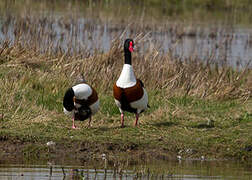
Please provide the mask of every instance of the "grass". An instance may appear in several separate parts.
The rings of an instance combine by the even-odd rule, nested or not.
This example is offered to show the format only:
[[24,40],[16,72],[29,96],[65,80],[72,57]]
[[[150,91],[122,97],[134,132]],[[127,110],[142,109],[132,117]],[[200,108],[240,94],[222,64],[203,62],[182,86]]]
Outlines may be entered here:
[[[133,64],[135,72],[144,82],[149,95],[149,99],[151,108],[140,116],[140,125],[137,129],[133,125],[134,115],[126,113],[126,128],[120,129],[120,114],[114,102],[112,95],[112,87],[113,83],[119,75],[123,62],[117,60],[122,58],[121,46],[116,42],[108,53],[99,54],[82,59],[75,56],[60,54],[52,56],[51,53],[40,53],[34,49],[26,49],[21,46],[15,45],[2,46],[0,58],[5,59],[0,66],[1,78],[0,83],[1,87],[0,104],[1,113],[0,136],[3,141],[20,141],[26,144],[21,151],[25,157],[42,158],[48,158],[50,154],[46,149],[45,143],[52,140],[64,146],[64,150],[74,150],[83,143],[96,149],[96,152],[109,152],[154,151],[159,155],[168,154],[174,154],[174,159],[178,154],[185,158],[198,158],[203,155],[208,158],[222,158],[249,159],[252,155],[246,148],[252,146],[252,139],[251,132],[252,128],[251,69],[246,69],[242,71],[236,71],[226,66],[217,68],[194,61],[188,61],[184,62],[173,60],[168,55],[155,57],[155,61],[150,59],[148,61],[135,54]],[[101,109],[93,118],[92,127],[87,129],[87,122],[78,122],[79,130],[71,130],[71,119],[62,113],[62,100],[65,90],[72,85],[79,74],[84,74],[90,84],[98,90],[101,105]],[[38,156],[39,152],[45,155]],[[36,146],[29,144],[34,142]]]
[[[72,44],[78,44],[77,38],[80,34],[73,35],[68,28],[68,19],[39,18],[28,15],[24,17],[8,17],[2,28],[10,32],[9,24],[14,18],[16,23],[12,25],[16,33],[11,42],[7,38],[0,45],[0,139],[2,148],[8,148],[13,153],[17,153],[20,157],[48,159],[52,156],[65,157],[71,158],[71,153],[81,158],[92,156],[99,153],[122,154],[128,156],[139,155],[142,159],[175,157],[180,154],[183,158],[199,158],[203,156],[210,159],[216,159],[230,158],[248,160],[252,157],[250,149],[252,145],[252,101],[251,97],[252,87],[252,72],[248,65],[243,69],[236,69],[227,65],[219,66],[213,63],[211,57],[204,62],[194,57],[190,57],[183,61],[175,58],[169,53],[157,53],[154,43],[150,42],[150,47],[144,55],[136,51],[133,55],[133,65],[136,76],[143,81],[148,92],[150,108],[140,116],[140,125],[137,129],[133,125],[135,118],[133,114],[126,113],[126,128],[120,128],[120,114],[112,96],[112,90],[113,84],[119,76],[123,63],[122,43],[125,39],[123,34],[114,39],[108,52],[97,49],[93,55],[86,46],[79,48],[73,48]],[[100,110],[93,118],[91,128],[87,128],[87,122],[78,122],[79,130],[71,130],[71,119],[62,113],[62,101],[65,91],[74,84],[76,79],[80,74],[84,75],[89,83],[97,90],[101,105]],[[63,25],[66,32],[65,39],[69,42],[64,50],[61,46],[61,41],[58,41],[51,26],[56,23]],[[134,37],[137,47],[143,47],[148,40],[148,36],[141,33]],[[56,141],[56,149],[50,149],[45,144],[49,141]],[[73,27],[80,30],[77,20],[73,18]],[[11,146],[19,147],[12,151]],[[179,35],[175,35],[175,37],[179,39]],[[3,152],[2,157],[7,156]]]

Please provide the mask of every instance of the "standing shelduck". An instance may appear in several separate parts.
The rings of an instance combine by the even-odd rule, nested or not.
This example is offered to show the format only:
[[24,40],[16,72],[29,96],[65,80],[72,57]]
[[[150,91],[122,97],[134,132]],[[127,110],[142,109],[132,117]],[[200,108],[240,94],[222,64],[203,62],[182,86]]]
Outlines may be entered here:
[[133,69],[131,62],[132,57],[131,54],[133,52],[134,48],[134,43],[132,39],[126,39],[124,45],[124,53],[125,61],[119,78],[116,82],[113,87],[113,93],[116,105],[117,105],[121,114],[121,127],[124,127],[124,111],[135,113],[136,117],[135,124],[137,127],[138,123],[139,114],[144,111],[148,108],[148,96],[143,84],[141,80],[135,78],[134,72]]
[[89,118],[89,121],[88,126],[90,126],[91,120],[91,116],[95,114],[99,109],[99,101],[97,93],[94,88],[88,85],[84,79],[83,78],[81,82],[76,85],[75,85],[67,90],[64,96],[63,103],[63,109],[65,114],[72,116],[72,128],[76,130],[75,120],[77,120],[84,121],[84,120]]

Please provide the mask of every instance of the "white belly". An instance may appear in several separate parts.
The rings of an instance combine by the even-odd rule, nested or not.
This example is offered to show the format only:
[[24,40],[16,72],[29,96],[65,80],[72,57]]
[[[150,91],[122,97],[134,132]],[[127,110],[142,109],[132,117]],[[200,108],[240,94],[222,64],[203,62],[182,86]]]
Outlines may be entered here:
[[140,99],[131,103],[130,104],[131,107],[135,109],[137,109],[137,113],[141,113],[140,112],[147,109],[148,105],[148,95],[145,89],[143,87],[144,92],[143,97]]

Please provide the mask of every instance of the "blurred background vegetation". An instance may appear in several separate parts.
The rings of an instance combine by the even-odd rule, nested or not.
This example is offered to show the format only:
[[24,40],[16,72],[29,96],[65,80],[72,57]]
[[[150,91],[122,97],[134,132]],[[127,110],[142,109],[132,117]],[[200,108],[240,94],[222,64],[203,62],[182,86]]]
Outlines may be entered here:
[[20,11],[26,10],[26,12],[35,13],[56,13],[74,14],[78,12],[78,15],[87,15],[91,18],[93,16],[103,18],[126,20],[125,17],[129,16],[133,16],[137,18],[143,18],[147,20],[153,20],[161,21],[169,19],[170,20],[179,20],[183,21],[188,20],[195,21],[199,20],[207,23],[216,21],[220,21],[225,23],[242,24],[250,24],[252,20],[252,3],[248,0],[183,0],[171,0],[167,1],[159,0],[119,0],[121,1],[113,0],[90,0],[86,1],[76,0],[35,0],[37,1],[29,0],[2,0],[0,3],[0,15],[2,16],[7,13],[12,15],[19,14]]

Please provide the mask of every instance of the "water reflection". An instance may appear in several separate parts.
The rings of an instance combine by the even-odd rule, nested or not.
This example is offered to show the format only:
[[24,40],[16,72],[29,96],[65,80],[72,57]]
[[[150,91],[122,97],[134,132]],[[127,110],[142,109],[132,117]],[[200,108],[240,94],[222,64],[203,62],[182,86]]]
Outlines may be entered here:
[[231,162],[203,161],[205,162],[197,161],[187,161],[177,162],[172,161],[168,162],[153,162],[146,164],[141,164],[125,168],[119,171],[114,167],[110,167],[106,169],[99,167],[95,168],[91,168],[87,165],[86,167],[82,166],[61,166],[55,165],[50,168],[50,166],[36,165],[20,165],[0,164],[0,179],[23,179],[27,180],[48,179],[62,180],[63,179],[109,179],[107,180],[114,179],[167,179],[200,180],[202,179],[207,180],[213,179],[217,180],[236,179],[248,179],[252,178],[252,169],[251,164],[242,164]]
[[[68,2],[69,9],[62,8],[62,4],[52,3],[52,7],[39,1],[39,5],[43,8],[38,12],[30,12],[33,6],[38,7],[37,3],[31,3],[34,1],[28,1],[28,7],[24,7],[17,3],[1,14],[0,21],[0,43],[8,40],[13,43],[18,42],[26,46],[34,47],[42,51],[65,52],[69,52],[74,54],[95,53],[103,51],[106,52],[110,49],[112,41],[120,36],[123,40],[127,37],[134,37],[143,36],[139,48],[140,54],[154,49],[160,54],[164,54],[168,53],[172,56],[180,59],[191,58],[201,59],[200,60],[217,62],[221,64],[227,63],[236,67],[245,67],[252,58],[252,29],[248,26],[240,26],[232,21],[226,21],[226,16],[217,22],[211,19],[211,14],[204,18],[209,18],[209,22],[215,23],[208,23],[201,20],[185,22],[169,18],[166,20],[164,15],[159,17],[160,19],[153,20],[150,14],[146,14],[146,10],[137,4],[136,8],[133,4],[125,4],[135,12],[134,17],[128,15],[129,12],[124,9],[121,11],[126,11],[124,18],[122,13],[118,13],[118,8],[121,8],[122,4],[112,3],[111,7],[114,13],[120,15],[120,18],[108,12],[108,9],[101,4],[100,6],[92,6],[81,3],[79,8],[75,7],[73,3]],[[16,4],[20,9],[16,11]],[[182,18],[187,19],[187,15]],[[146,8],[151,8],[147,5]]]
[[[45,51],[52,47],[55,52],[60,50],[78,53],[86,52],[95,53],[97,50],[107,52],[110,48],[112,40],[121,36],[124,39],[129,36],[136,37],[140,34],[146,35],[140,48],[141,53],[144,53],[150,50],[150,48],[155,48],[160,53],[169,53],[174,57],[183,59],[184,58],[193,58],[217,62],[221,64],[228,62],[231,66],[246,66],[252,57],[252,47],[251,38],[252,30],[248,29],[236,29],[228,30],[221,26],[215,28],[214,33],[207,27],[192,28],[192,26],[171,24],[166,26],[161,25],[157,28],[153,27],[147,31],[144,29],[138,29],[135,27],[122,26],[118,29],[115,29],[113,24],[105,23],[97,23],[96,20],[89,20],[82,18],[74,20],[68,24],[66,20],[62,20],[59,16],[45,21],[41,19],[29,18],[28,17],[23,19],[11,19],[10,23],[3,22],[0,26],[1,29],[0,34],[0,41],[10,40],[14,43],[18,39],[23,39],[22,43],[28,45],[35,45],[43,51]],[[24,30],[19,28],[25,25]],[[183,29],[180,33],[178,29]],[[35,23],[36,27],[32,27]]]

